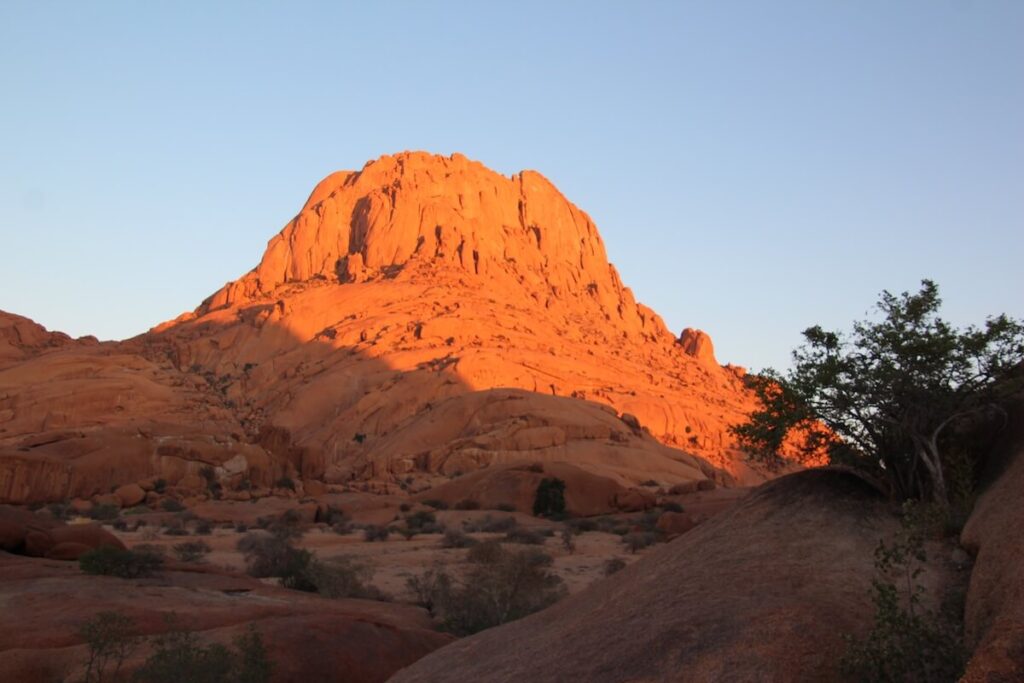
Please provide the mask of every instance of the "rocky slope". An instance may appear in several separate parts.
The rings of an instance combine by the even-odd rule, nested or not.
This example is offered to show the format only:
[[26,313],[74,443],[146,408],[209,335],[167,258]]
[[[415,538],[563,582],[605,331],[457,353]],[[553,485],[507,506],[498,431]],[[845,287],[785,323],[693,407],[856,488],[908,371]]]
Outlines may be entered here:
[[198,309],[130,341],[107,344],[75,342],[22,321],[7,334],[0,369],[0,500],[17,502],[93,495],[117,484],[158,476],[186,488],[203,488],[198,472],[209,465],[229,493],[242,483],[265,489],[285,473],[302,482],[362,483],[374,490],[423,490],[465,472],[493,465],[566,461],[625,490],[651,480],[666,487],[686,482],[753,483],[763,480],[733,448],[726,428],[747,414],[754,402],[743,386],[742,369],[717,365],[708,335],[690,328],[677,337],[621,283],[592,221],[538,174],[527,170],[509,179],[463,157],[406,153],[369,162],[361,171],[334,173],[319,184],[297,216],[271,241],[259,266],[211,296]]

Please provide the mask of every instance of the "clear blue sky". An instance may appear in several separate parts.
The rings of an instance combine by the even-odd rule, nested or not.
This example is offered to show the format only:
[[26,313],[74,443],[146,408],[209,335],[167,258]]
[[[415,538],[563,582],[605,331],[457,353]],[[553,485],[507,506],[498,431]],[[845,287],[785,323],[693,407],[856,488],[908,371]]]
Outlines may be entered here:
[[917,2],[388,2],[6,2],[0,4],[0,230],[3,248],[0,307],[76,335],[125,338],[188,309],[257,262],[267,241],[294,215],[317,180],[333,170],[359,168],[367,159],[406,149],[464,153],[503,173],[537,168],[594,217],[625,282],[675,330],[694,325],[712,333],[721,362],[784,366],[801,330],[814,323],[840,327],[865,313],[882,289],[914,289],[923,276],[940,282],[949,318],[963,325],[1000,311],[1024,317],[1024,1],[924,0]]

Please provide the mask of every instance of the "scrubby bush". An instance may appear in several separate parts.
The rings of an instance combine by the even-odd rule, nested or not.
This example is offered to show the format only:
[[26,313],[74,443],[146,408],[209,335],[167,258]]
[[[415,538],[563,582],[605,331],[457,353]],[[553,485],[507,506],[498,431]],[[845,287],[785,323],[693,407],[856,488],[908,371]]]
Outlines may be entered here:
[[112,528],[118,531],[125,532],[128,530],[128,524],[126,520],[122,518],[116,518],[111,525]]
[[495,509],[499,511],[510,512],[515,512],[517,508],[514,504],[508,503],[500,503],[495,506]]
[[944,510],[937,506],[931,509],[919,503],[909,502],[904,505],[903,523],[900,532],[889,542],[881,541],[875,551],[876,578],[872,582],[872,601],[876,608],[874,626],[863,640],[847,636],[847,649],[840,662],[843,672],[852,679],[867,681],[900,682],[908,681],[951,682],[959,679],[966,663],[966,653],[960,637],[960,614],[950,615],[928,609],[924,604],[926,589],[920,578],[927,558],[925,542],[930,529],[941,525]]
[[112,504],[103,504],[99,505],[93,505],[86,514],[92,519],[99,521],[110,521],[118,518],[120,511],[120,506]]
[[522,528],[516,528],[507,532],[504,539],[506,542],[533,545],[543,545],[545,541],[545,536],[539,531]]
[[581,534],[585,532],[596,531],[599,527],[598,522],[590,518],[581,518],[570,520],[567,523],[577,535]]
[[609,576],[625,568],[627,565],[623,559],[615,557],[606,560],[603,566],[603,572],[605,576]]
[[376,525],[367,525],[364,529],[364,540],[368,542],[381,541],[386,541],[390,533],[390,529],[384,526]]
[[196,634],[182,630],[173,630],[152,639],[153,651],[133,678],[136,683],[178,683],[182,681],[193,683],[268,683],[272,670],[272,664],[267,657],[265,647],[258,632],[251,627],[247,633],[235,639],[233,649],[219,644],[203,645]]
[[625,546],[634,554],[639,550],[643,549],[657,542],[657,535],[650,532],[631,532],[624,535],[622,539]]
[[425,571],[421,574],[409,577],[406,582],[406,586],[413,595],[415,603],[427,609],[431,616],[435,616],[439,605],[444,603],[448,598],[450,594],[452,583],[451,577],[441,568],[436,566]]
[[441,500],[437,499],[430,499],[422,501],[424,505],[431,507],[438,510],[447,510],[449,507],[447,503]]
[[489,514],[480,519],[467,521],[462,525],[467,532],[505,533],[517,527],[517,522],[515,518],[510,516],[504,517],[493,517]]
[[117,680],[124,662],[141,644],[134,621],[120,613],[104,610],[79,627],[78,634],[87,645],[88,657],[85,667],[83,683],[100,683]]
[[576,547],[574,529],[570,526],[567,525],[562,528],[560,536],[563,548],[569,553],[571,554],[575,553]]
[[565,513],[565,502],[564,498],[565,482],[557,478],[545,478],[537,486],[533,508],[533,515],[538,516],[557,516]]
[[154,481],[154,487],[153,489],[156,493],[161,494],[166,490],[167,484],[166,480],[162,478],[159,478]]
[[185,536],[190,534],[180,519],[171,519],[164,525],[163,533],[170,536]]
[[315,588],[308,575],[308,569],[314,556],[308,551],[294,547],[287,535],[250,532],[238,541],[237,549],[245,556],[248,574],[258,578],[279,577],[283,587],[313,592]]
[[210,546],[203,541],[189,541],[176,544],[171,548],[178,559],[183,562],[193,563],[202,561],[211,551]]
[[103,545],[84,553],[79,559],[79,566],[82,571],[89,574],[113,576],[130,579],[148,577],[162,566],[163,558],[159,555],[143,550],[129,550]]
[[275,488],[288,489],[294,491],[296,490],[296,486],[294,481],[290,477],[284,476],[275,481]]
[[660,506],[663,511],[673,512],[678,513],[684,512],[684,509],[682,505],[676,502],[672,501],[664,501]]
[[195,535],[210,535],[212,532],[212,525],[210,521],[205,519],[199,519],[195,524],[193,530]]
[[327,561],[314,560],[308,565],[307,574],[310,582],[317,593],[331,599],[356,598],[378,600],[389,599],[378,588],[369,583],[372,576],[372,569],[347,557],[337,557]]
[[468,561],[475,564],[486,564],[498,561],[503,556],[505,552],[500,543],[495,540],[489,540],[470,546],[467,556]]
[[52,503],[48,504],[46,508],[55,519],[62,520],[68,519],[72,515],[73,510],[70,504],[66,502]]
[[185,506],[178,500],[171,498],[166,498],[161,503],[161,508],[167,512],[180,512],[185,510]]
[[[410,581],[410,589],[417,594],[417,600],[439,618],[443,629],[459,635],[467,635],[520,618],[549,606],[567,594],[561,579],[549,571],[552,561],[551,556],[537,551],[504,552],[496,543],[497,553],[486,562],[476,562],[462,580],[451,579],[443,570],[434,568]],[[481,544],[472,549],[480,548],[488,544]]]
[[441,547],[446,548],[464,548],[474,545],[478,543],[475,539],[456,529],[447,529],[441,542]]
[[464,499],[457,502],[454,506],[454,510],[476,510],[480,509],[480,504],[478,501],[471,499]]

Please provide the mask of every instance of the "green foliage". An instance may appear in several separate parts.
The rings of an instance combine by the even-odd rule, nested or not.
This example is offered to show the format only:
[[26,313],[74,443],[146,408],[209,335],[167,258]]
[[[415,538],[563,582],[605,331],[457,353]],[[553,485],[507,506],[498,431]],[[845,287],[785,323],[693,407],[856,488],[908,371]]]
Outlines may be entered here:
[[469,532],[504,533],[514,529],[517,525],[517,521],[513,516],[494,517],[488,513],[482,518],[474,520],[468,520],[463,524],[463,528]]
[[164,511],[171,512],[180,512],[185,510],[185,506],[178,500],[171,498],[166,498],[161,503],[161,507]]
[[79,566],[82,571],[89,574],[114,576],[129,579],[148,577],[161,568],[164,559],[159,555],[145,550],[138,549],[134,551],[103,545],[89,551],[79,557]]
[[338,557],[326,562],[313,559],[306,569],[307,576],[315,591],[321,595],[332,599],[353,598],[384,600],[388,599],[381,591],[370,583],[372,576],[372,569],[347,557]]
[[806,455],[828,451],[831,461],[856,466],[879,480],[887,481],[894,494],[901,498],[931,499],[946,509],[950,503],[946,472],[949,465],[947,454],[957,424],[991,410],[1001,411],[1004,400],[1021,387],[1021,373],[1015,370],[1024,360],[1024,325],[1003,315],[987,319],[984,328],[968,327],[959,331],[937,316],[941,301],[936,283],[925,279],[918,294],[882,292],[877,307],[881,320],[855,322],[849,336],[815,326],[804,331],[805,344],[793,352],[793,368],[784,376],[769,369],[760,376],[748,375],[748,383],[761,400],[762,408],[751,415],[751,421],[732,430],[752,458],[773,467],[781,463],[785,445]]
[[282,587],[312,592],[317,589],[309,575],[310,566],[313,561],[313,554],[306,550],[295,548],[292,544],[292,537],[284,533],[267,533],[249,532],[238,541],[237,548],[245,557],[248,573],[256,578],[275,577],[280,578]]
[[290,477],[284,476],[280,478],[274,483],[276,488],[288,489],[294,491],[296,490],[296,486],[294,481]]
[[605,576],[609,576],[620,571],[626,567],[626,563],[623,559],[615,557],[606,560],[603,566],[603,573]]
[[549,571],[552,561],[551,556],[535,550],[508,552],[495,543],[483,543],[471,548],[470,553],[489,546],[486,557],[473,562],[473,566],[462,579],[454,579],[441,568],[431,568],[420,576],[412,578],[406,583],[417,597],[417,601],[439,618],[442,628],[458,635],[467,635],[521,618],[549,606],[564,596],[566,591],[561,579]]
[[211,551],[210,546],[203,541],[188,541],[173,545],[172,549],[179,561],[190,563],[194,563],[202,561]]
[[464,548],[477,544],[476,540],[460,531],[455,529],[446,530],[441,542],[441,547],[446,548]]
[[118,680],[124,661],[136,650],[140,643],[135,624],[131,619],[117,612],[106,611],[95,614],[94,618],[82,624],[78,630],[78,635],[86,643],[88,650],[88,658],[85,668],[83,683],[101,683]]
[[504,540],[507,542],[532,545],[543,545],[545,542],[545,537],[541,532],[523,528],[514,528],[507,532]]
[[88,511],[87,516],[98,521],[109,521],[117,519],[120,513],[120,506],[111,504],[103,504],[99,505],[93,505]]
[[272,670],[272,664],[268,658],[260,635],[251,626],[247,633],[235,639],[233,649],[217,643],[204,645],[195,633],[183,630],[172,630],[153,639],[152,644],[153,650],[144,664],[135,674],[133,680],[139,683],[177,683],[184,680],[193,683],[268,683]]
[[656,543],[658,539],[657,533],[649,532],[631,532],[623,535],[622,540],[623,544],[634,554],[638,551]]
[[386,541],[391,532],[387,527],[378,525],[367,525],[364,529],[364,538],[367,542],[382,541]]
[[935,529],[937,516],[925,506],[907,502],[901,531],[890,544],[880,541],[875,553],[876,578],[872,581],[872,600],[876,609],[874,627],[864,639],[847,638],[847,650],[840,663],[843,673],[859,681],[903,683],[907,682],[936,683],[959,680],[965,666],[966,655],[955,619],[928,609],[924,606],[925,590],[920,578],[927,558],[925,544],[929,529]]
[[545,478],[538,485],[533,506],[533,515],[538,516],[560,515],[565,513],[565,501],[564,497],[565,487],[565,482],[557,478]]

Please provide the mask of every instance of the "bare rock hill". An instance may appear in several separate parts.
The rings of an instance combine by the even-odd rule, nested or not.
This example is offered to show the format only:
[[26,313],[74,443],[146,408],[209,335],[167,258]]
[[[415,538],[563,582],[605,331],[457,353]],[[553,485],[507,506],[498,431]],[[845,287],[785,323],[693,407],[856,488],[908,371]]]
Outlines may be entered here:
[[592,221],[535,171],[505,177],[463,157],[405,153],[369,162],[361,171],[333,173],[318,185],[298,215],[271,241],[258,267],[214,294],[197,309],[136,338],[118,343],[78,343],[19,324],[16,340],[0,348],[0,501],[21,502],[90,495],[154,475],[181,486],[202,488],[197,473],[209,465],[229,493],[241,482],[266,488],[281,476],[338,486],[361,482],[371,490],[418,492],[475,469],[529,462],[570,462],[620,492],[652,480],[665,487],[684,482],[757,483],[768,475],[751,469],[729,439],[728,426],[742,420],[755,404],[738,368],[717,365],[709,336],[689,328],[678,338],[621,283]]

